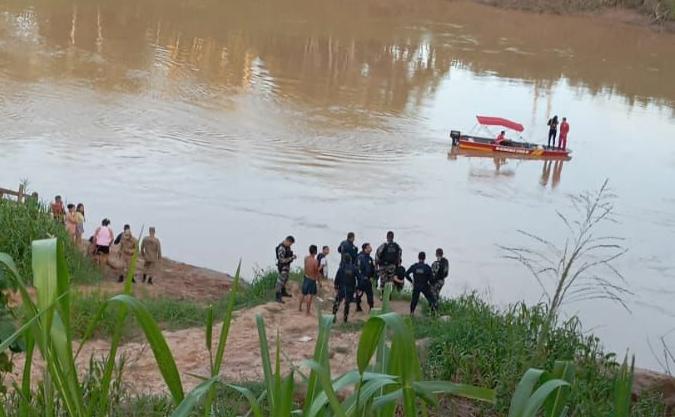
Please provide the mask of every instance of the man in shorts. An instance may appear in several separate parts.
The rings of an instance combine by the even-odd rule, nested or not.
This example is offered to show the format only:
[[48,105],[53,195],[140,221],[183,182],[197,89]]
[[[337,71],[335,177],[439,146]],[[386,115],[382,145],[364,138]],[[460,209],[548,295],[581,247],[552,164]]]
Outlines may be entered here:
[[153,284],[153,278],[156,277],[158,267],[162,257],[161,250],[161,244],[159,240],[155,235],[155,227],[149,227],[149,235],[144,238],[141,245],[141,254],[144,260],[143,283],[146,282],[151,285]]
[[299,306],[299,311],[302,312],[303,303],[307,300],[306,303],[307,307],[306,311],[306,315],[310,315],[311,305],[313,297],[317,294],[317,280],[320,279],[319,265],[316,258],[317,252],[318,250],[316,245],[311,245],[309,248],[309,255],[304,258],[304,277],[302,287],[302,295]]

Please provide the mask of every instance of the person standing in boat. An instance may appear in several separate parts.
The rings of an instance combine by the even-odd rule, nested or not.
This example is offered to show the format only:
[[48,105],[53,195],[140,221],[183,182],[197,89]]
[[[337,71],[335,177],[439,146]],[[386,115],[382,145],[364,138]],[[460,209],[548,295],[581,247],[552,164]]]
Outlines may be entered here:
[[570,128],[568,123],[566,117],[563,117],[560,126],[559,145],[559,149],[565,150],[566,149],[567,141],[567,136]]
[[557,133],[558,123],[558,117],[556,114],[554,117],[548,120],[547,124],[549,127],[548,142],[548,146],[549,148],[553,148],[556,146],[555,142]]

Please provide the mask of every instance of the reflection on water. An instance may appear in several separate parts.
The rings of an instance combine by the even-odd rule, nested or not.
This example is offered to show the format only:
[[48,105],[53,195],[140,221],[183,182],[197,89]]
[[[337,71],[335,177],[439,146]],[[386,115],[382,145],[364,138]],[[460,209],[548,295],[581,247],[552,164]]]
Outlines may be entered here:
[[[69,1],[61,0],[8,0],[0,5],[0,183],[9,186],[26,177],[43,195],[62,194],[70,201],[85,201],[90,215],[87,232],[105,215],[117,230],[125,223],[156,226],[170,256],[230,272],[242,256],[245,270],[273,264],[270,248],[290,232],[298,237],[298,253],[311,243],[336,245],[347,231],[357,231],[357,241],[379,242],[387,229],[395,229],[408,263],[418,251],[443,247],[450,256],[452,269],[447,296],[476,289],[499,305],[523,298],[536,303],[540,295],[524,270],[504,260],[495,244],[523,244],[513,232],[520,228],[552,239],[563,235],[554,226],[557,211],[569,205],[567,195],[598,186],[608,176],[619,197],[620,225],[608,232],[625,236],[631,250],[621,268],[635,294],[632,317],[611,304],[592,303],[569,306],[615,350],[634,349],[642,366],[655,366],[644,341],[665,331],[672,321],[672,274],[675,269],[669,244],[675,237],[675,198],[670,190],[675,176],[675,103],[675,36],[587,17],[553,17],[492,9],[461,1],[431,0],[262,0],[258,1],[172,0]],[[545,121],[553,114],[565,115],[572,126],[568,144],[576,151],[572,161],[540,161],[448,155],[448,130],[469,128],[477,113],[508,117],[526,124],[524,140],[541,143],[546,133]]]
[[[549,184],[549,178],[551,178],[550,185],[552,189],[556,188],[560,182],[563,166],[565,162],[561,160],[551,161],[543,161],[542,173],[540,183],[543,187],[547,187]],[[552,177],[551,176],[551,169],[553,170]]]

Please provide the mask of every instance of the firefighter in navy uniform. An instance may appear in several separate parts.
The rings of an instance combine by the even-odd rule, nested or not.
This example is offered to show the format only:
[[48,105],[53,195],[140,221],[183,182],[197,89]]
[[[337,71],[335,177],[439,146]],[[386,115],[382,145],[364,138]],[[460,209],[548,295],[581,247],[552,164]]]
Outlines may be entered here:
[[336,274],[334,285],[336,292],[335,301],[333,305],[333,321],[335,322],[340,305],[343,301],[345,302],[344,311],[344,322],[347,322],[349,313],[350,305],[354,300],[354,296],[356,289],[357,283],[359,279],[359,275],[357,267],[353,263],[350,255],[346,254],[343,257],[343,261]]
[[[402,249],[394,240],[394,233],[390,230],[387,234],[387,240],[376,250],[376,262],[379,268],[380,288],[382,291],[388,282],[394,282],[394,278],[397,267],[401,265]],[[380,296],[382,298],[383,290]]]
[[357,257],[357,266],[359,273],[359,280],[357,285],[356,300],[357,311],[362,311],[361,302],[364,292],[366,294],[367,302],[370,309],[374,308],[374,299],[372,281],[375,277],[375,264],[370,254],[372,251],[372,246],[368,243],[364,243],[362,246],[362,250]]
[[[436,301],[431,290],[431,283],[433,280],[433,274],[430,266],[425,263],[425,252],[420,252],[418,256],[419,262],[411,266],[406,272],[406,279],[413,283],[413,291],[410,309],[410,314],[413,315],[419,300],[420,293],[424,294],[431,307],[432,311],[436,313]],[[413,278],[409,277],[412,273]]]
[[432,263],[431,267],[433,274],[433,280],[431,286],[433,294],[437,303],[440,301],[440,294],[445,280],[449,274],[449,263],[447,259],[443,256],[443,249],[439,248],[436,251],[436,256],[437,260]]
[[296,257],[291,249],[291,247],[295,241],[293,236],[288,235],[276,248],[276,255],[278,271],[279,272],[276,285],[276,301],[280,303],[284,303],[282,297],[291,297],[291,295],[287,292],[286,285],[289,278],[290,268],[292,261],[296,259]]

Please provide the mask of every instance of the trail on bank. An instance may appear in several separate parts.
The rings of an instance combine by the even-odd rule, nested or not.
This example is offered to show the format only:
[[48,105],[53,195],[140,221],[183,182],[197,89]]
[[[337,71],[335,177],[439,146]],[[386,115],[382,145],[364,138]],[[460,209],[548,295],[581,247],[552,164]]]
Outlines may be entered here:
[[[251,308],[236,311],[230,330],[225,355],[222,377],[229,381],[261,381],[263,377],[256,318],[258,314],[264,318],[271,352],[277,333],[281,341],[282,353],[282,372],[287,372],[291,366],[300,366],[303,361],[312,357],[318,330],[316,308],[320,308],[323,313],[329,312],[333,302],[326,299],[322,302],[316,302],[311,316],[298,311],[299,295],[298,285],[292,284],[293,297],[287,299],[285,304],[271,302]],[[186,391],[195,387],[201,381],[189,375],[209,376],[209,354],[205,344],[205,327],[162,332],[173,354]],[[125,357],[124,381],[130,391],[139,394],[162,394],[167,392],[151,350],[145,342],[129,342],[120,347],[118,358]],[[330,340],[331,368],[335,375],[343,373],[356,367],[356,349],[360,333],[352,327],[341,329],[341,313]],[[78,368],[83,374],[89,365],[89,358],[103,359],[109,350],[110,345],[108,340],[94,340],[86,343],[77,361]],[[23,354],[15,357],[15,373],[12,378],[18,382],[24,362]],[[408,302],[396,301],[391,304],[396,312],[408,313]],[[34,378],[40,379],[44,369],[44,363],[39,359],[34,362]],[[358,313],[349,314],[351,323],[367,320],[368,312]],[[213,346],[215,350],[222,322],[217,322],[214,329]]]

